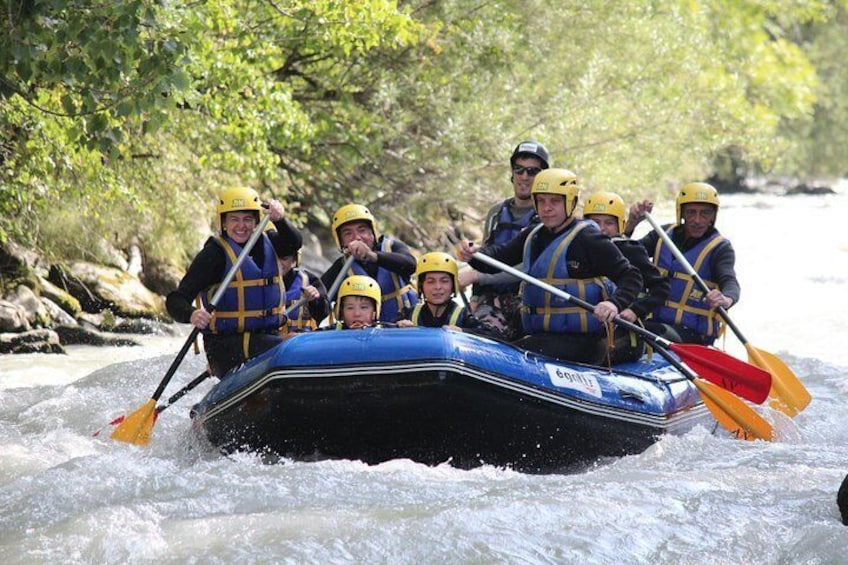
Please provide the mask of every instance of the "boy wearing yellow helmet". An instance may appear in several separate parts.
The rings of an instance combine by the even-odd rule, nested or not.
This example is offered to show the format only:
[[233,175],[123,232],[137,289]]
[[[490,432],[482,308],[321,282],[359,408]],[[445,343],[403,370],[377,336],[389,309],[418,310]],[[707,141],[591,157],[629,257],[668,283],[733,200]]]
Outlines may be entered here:
[[[179,323],[190,323],[202,331],[205,350],[211,374],[220,377],[246,360],[272,347],[281,341],[278,330],[284,318],[283,297],[284,289],[274,250],[268,237],[263,234],[253,247],[222,295],[214,311],[210,313],[209,301],[236,261],[237,257],[259,223],[261,204],[258,194],[250,188],[237,187],[223,190],[217,202],[217,221],[220,235],[209,238],[192,262],[177,288],[166,296],[166,306],[172,318]],[[285,219],[282,203],[272,199],[268,204],[268,213],[281,236],[299,247],[302,243],[301,234]],[[199,294],[205,307],[197,308],[192,303]]]
[[[718,192],[712,185],[702,182],[693,182],[682,186],[675,201],[677,223],[663,226],[673,242],[711,290],[705,295],[688,273],[675,259],[673,254],[654,230],[640,240],[660,271],[669,278],[671,286],[669,297],[664,304],[654,309],[652,319],[646,324],[647,328],[671,341],[709,345],[721,334],[723,324],[715,309],[720,306],[727,309],[739,301],[741,289],[735,273],[735,252],[729,240],[720,234],[715,225],[720,205]],[[644,216],[644,205],[632,207],[627,229],[632,230]]]
[[474,269],[494,271],[488,264],[473,259],[474,252],[484,253],[508,265],[523,262],[523,272],[564,290],[570,294],[594,305],[593,315],[561,298],[553,296],[534,285],[522,285],[522,325],[527,335],[516,342],[518,346],[562,359],[599,364],[606,358],[605,325],[633,301],[642,288],[642,278],[637,268],[630,264],[613,243],[602,234],[595,223],[574,217],[580,189],[580,179],[573,172],[563,169],[549,169],[539,173],[534,181],[531,193],[541,224],[532,229],[524,230],[507,244],[485,246],[477,252],[469,241],[460,243],[459,258],[469,261]]
[[[641,243],[623,236],[627,213],[623,199],[618,194],[608,191],[599,191],[592,194],[585,203],[583,213],[584,218],[594,221],[602,233],[611,239],[627,260],[639,270],[643,280],[643,289],[635,301],[618,314],[621,318],[634,323],[643,319],[655,309],[663,304],[668,296],[670,285],[668,279],[653,264]],[[615,331],[615,342],[610,354],[612,364],[638,360],[644,352],[644,343],[642,339],[630,332],[617,327]]]
[[642,275],[644,288],[638,299],[618,314],[624,319],[634,323],[644,318],[656,308],[664,303],[669,293],[669,281],[652,263],[643,245],[638,241],[629,239],[623,235],[626,218],[626,207],[623,200],[618,194],[607,191],[598,191],[587,199],[583,213],[584,217],[596,222],[601,232],[610,238],[632,265],[636,266]]
[[376,325],[379,319],[381,306],[381,292],[378,283],[370,277],[361,275],[354,275],[346,278],[340,286],[338,300],[335,306],[334,312],[337,322],[335,329],[361,329]]
[[478,320],[462,306],[452,299],[459,294],[458,267],[454,258],[443,252],[430,252],[425,254],[418,260],[416,274],[418,287],[422,300],[413,308],[404,310],[402,319],[397,322],[398,327],[444,327],[461,332],[463,328],[484,330],[480,333],[495,333]]
[[[345,255],[352,255],[355,260],[346,275],[356,275],[367,276],[377,281],[382,294],[382,301],[379,321],[395,322],[404,308],[409,308],[417,304],[417,294],[409,281],[416,268],[416,261],[406,244],[392,237],[379,234],[374,216],[367,207],[357,204],[349,204],[337,210],[332,219],[332,233],[339,250]],[[320,278],[328,289],[337,278],[345,262],[345,257],[339,257]]]

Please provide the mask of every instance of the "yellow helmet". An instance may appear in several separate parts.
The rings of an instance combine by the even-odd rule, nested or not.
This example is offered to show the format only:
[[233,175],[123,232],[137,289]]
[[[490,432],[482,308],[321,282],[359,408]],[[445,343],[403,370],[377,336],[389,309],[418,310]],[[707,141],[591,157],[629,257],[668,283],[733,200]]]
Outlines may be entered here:
[[223,233],[224,229],[224,215],[229,212],[242,211],[254,211],[258,215],[261,210],[261,201],[257,192],[251,188],[243,187],[231,187],[223,191],[219,197],[217,207],[217,213],[219,225],[219,232]]
[[533,198],[535,208],[535,195],[544,193],[561,195],[565,197],[565,208],[566,216],[570,217],[574,211],[581,187],[580,184],[580,178],[574,172],[564,169],[558,169],[554,168],[541,171],[535,178],[531,190],[531,195]]
[[375,303],[376,319],[380,317],[382,294],[379,284],[372,277],[361,275],[353,275],[347,277],[342,283],[340,288],[334,309],[334,314],[337,319],[341,320],[341,305],[345,296],[359,296],[372,299]]
[[418,288],[420,293],[423,286],[423,279],[425,274],[429,272],[444,272],[450,274],[453,280],[454,292],[457,296],[460,292],[458,276],[458,267],[455,259],[447,253],[443,252],[430,252],[423,255],[417,262],[416,276],[418,281]]
[[618,221],[618,230],[619,234],[624,232],[626,217],[626,207],[624,201],[618,194],[608,191],[598,191],[590,196],[586,202],[583,213],[586,216],[596,214],[608,215],[616,217]]
[[682,225],[682,213],[683,205],[689,203],[702,203],[714,205],[717,213],[720,206],[718,192],[715,187],[707,183],[701,182],[693,182],[685,185],[680,190],[676,199],[676,204],[677,224]]
[[379,238],[374,217],[368,208],[362,205],[354,204],[348,204],[338,209],[333,216],[332,221],[332,233],[339,250],[343,251],[338,231],[340,227],[349,222],[354,221],[364,221],[370,224],[375,240]]

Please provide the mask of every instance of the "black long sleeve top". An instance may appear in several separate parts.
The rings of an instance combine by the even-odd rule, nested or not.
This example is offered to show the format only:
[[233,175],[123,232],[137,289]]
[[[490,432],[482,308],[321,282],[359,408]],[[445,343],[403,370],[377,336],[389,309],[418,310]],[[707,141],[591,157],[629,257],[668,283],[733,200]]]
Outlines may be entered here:
[[670,291],[670,282],[651,261],[644,246],[638,241],[624,238],[613,238],[613,241],[628,261],[639,270],[643,280],[643,291],[631,305],[627,306],[641,319],[656,308],[665,303]]
[[[713,280],[717,285],[722,294],[730,298],[735,305],[739,300],[741,295],[741,288],[735,273],[735,252],[729,240],[725,239],[714,248],[709,259]],[[718,231],[712,226],[701,238],[687,239],[684,234],[683,226],[677,226],[672,230],[671,238],[680,251],[684,253]],[[639,240],[646,249],[649,256],[654,256],[660,237],[657,233],[652,231]],[[668,226],[663,226],[664,230],[668,230]]]
[[[396,238],[392,240],[392,252],[383,252],[379,250],[386,235],[377,240],[371,249],[377,253],[377,262],[359,263],[368,275],[376,279],[378,268],[382,267],[407,279],[411,278],[416,269],[416,260],[406,244]],[[327,289],[331,288],[347,259],[343,256],[336,259],[332,265],[321,275],[321,279]]]
[[[191,314],[196,308],[193,302],[198,294],[223,280],[226,275],[226,253],[213,238],[208,238],[200,252],[196,255],[176,289],[166,296],[166,307],[171,317],[176,321],[182,323],[189,323]],[[273,223],[281,237],[290,242],[292,246],[298,249],[302,246],[302,236],[299,231],[286,217]],[[264,260],[264,249],[262,245],[257,244],[251,250],[249,254],[257,264],[262,264]]]
[[[578,233],[567,249],[566,258],[569,274],[572,278],[589,278],[605,276],[615,283],[617,288],[609,299],[621,311],[633,302],[642,288],[642,278],[638,268],[630,264],[611,240],[600,232],[596,226],[589,226]],[[509,265],[517,264],[523,261],[524,245],[533,228],[526,228],[507,244],[485,246],[478,251]],[[541,227],[530,248],[531,257],[538,257],[543,250],[554,241],[558,234],[551,232],[547,227]],[[472,258],[469,264],[475,269],[484,272],[496,272],[497,268]]]

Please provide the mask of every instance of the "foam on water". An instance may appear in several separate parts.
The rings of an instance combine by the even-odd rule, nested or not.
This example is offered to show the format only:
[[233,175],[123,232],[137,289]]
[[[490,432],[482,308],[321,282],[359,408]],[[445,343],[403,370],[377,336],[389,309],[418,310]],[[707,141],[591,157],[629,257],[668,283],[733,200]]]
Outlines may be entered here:
[[[367,562],[658,563],[837,563],[848,555],[848,530],[840,524],[834,495],[848,468],[845,455],[848,442],[848,348],[844,347],[848,243],[840,231],[846,197],[726,196],[718,221],[736,247],[744,298],[731,314],[754,344],[778,354],[795,370],[815,399],[796,419],[765,411],[781,435],[779,442],[741,442],[716,436],[701,427],[681,437],[666,437],[641,454],[607,460],[577,474],[536,476],[488,467],[467,471],[400,460],[373,466],[351,461],[265,463],[255,455],[218,456],[190,436],[188,410],[212,385],[207,382],[160,416],[149,447],[131,446],[91,434],[114,417],[135,410],[149,398],[182,342],[176,338],[136,351],[97,349],[100,358],[21,356],[19,369],[9,355],[0,360],[0,563],[252,562],[329,563]],[[190,355],[176,374],[166,396],[202,371],[203,361]],[[728,335],[727,346],[746,353]]]

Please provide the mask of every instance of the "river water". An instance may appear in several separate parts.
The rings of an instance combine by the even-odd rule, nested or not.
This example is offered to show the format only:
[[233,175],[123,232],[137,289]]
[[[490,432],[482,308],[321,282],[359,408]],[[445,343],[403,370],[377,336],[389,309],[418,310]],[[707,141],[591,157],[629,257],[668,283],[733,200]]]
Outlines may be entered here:
[[[848,321],[848,236],[845,230],[848,186],[842,184],[837,195],[783,197],[755,195],[726,195],[718,220],[720,229],[734,241],[743,296],[732,317],[753,344],[777,354],[792,367],[814,397],[810,406],[793,420],[763,410],[780,432],[779,442],[744,442],[712,436],[700,427],[681,437],[665,437],[641,454],[605,461],[577,474],[534,476],[488,467],[463,472],[446,466],[427,467],[401,459],[372,467],[350,461],[268,464],[247,453],[226,458],[200,449],[190,437],[188,409],[212,384],[207,382],[160,416],[150,445],[142,448],[91,435],[112,418],[140,407],[152,394],[180,346],[181,338],[146,338],[141,348],[71,348],[69,356],[28,355],[0,357],[0,563],[233,563],[491,563],[848,563],[848,527],[841,526],[834,497],[848,469]],[[166,397],[204,368],[200,358],[189,354],[166,392]],[[724,346],[744,357],[744,350],[731,335]],[[671,205],[654,210],[659,220],[672,219]]]

